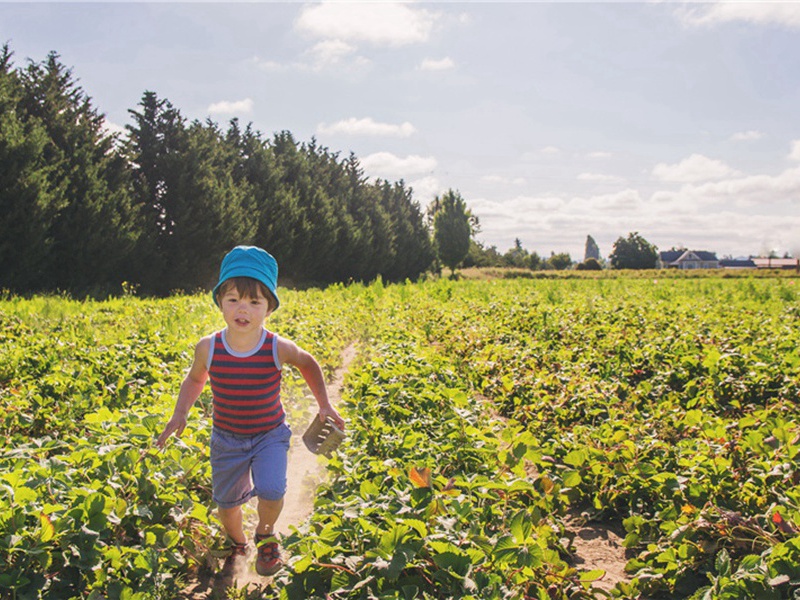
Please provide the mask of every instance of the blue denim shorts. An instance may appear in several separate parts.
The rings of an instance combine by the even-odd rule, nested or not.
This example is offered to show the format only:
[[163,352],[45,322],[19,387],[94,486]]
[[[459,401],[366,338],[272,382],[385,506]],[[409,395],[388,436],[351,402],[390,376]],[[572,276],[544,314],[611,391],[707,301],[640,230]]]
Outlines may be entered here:
[[210,443],[210,455],[212,471],[212,496],[215,503],[222,508],[230,508],[246,503],[253,495],[266,500],[279,500],[284,496],[286,489],[287,457],[292,433],[288,425],[284,423],[270,431],[252,436],[241,436],[213,428]]

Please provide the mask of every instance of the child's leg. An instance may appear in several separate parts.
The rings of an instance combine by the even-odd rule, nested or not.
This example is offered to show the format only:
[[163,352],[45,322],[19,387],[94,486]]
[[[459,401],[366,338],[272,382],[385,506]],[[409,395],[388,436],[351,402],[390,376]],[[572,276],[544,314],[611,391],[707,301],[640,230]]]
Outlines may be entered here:
[[214,428],[211,436],[210,453],[212,472],[213,498],[218,507],[219,520],[229,538],[237,544],[246,543],[247,539],[243,531],[242,505],[252,496],[252,486],[250,474],[251,445],[249,440],[232,436]]
[[289,449],[291,434],[291,430],[285,423],[261,437],[257,446],[252,465],[252,472],[254,487],[254,493],[258,498],[258,508],[259,522],[256,533],[261,534],[271,533],[283,507],[286,488],[287,454]]
[[243,528],[242,506],[240,505],[230,508],[218,508],[219,519],[224,529],[228,536],[234,543],[241,544],[245,544],[247,541]]
[[258,502],[258,510],[259,522],[256,531],[257,534],[264,535],[273,533],[275,524],[281,512],[284,502],[282,497],[280,500],[267,500],[259,497]]

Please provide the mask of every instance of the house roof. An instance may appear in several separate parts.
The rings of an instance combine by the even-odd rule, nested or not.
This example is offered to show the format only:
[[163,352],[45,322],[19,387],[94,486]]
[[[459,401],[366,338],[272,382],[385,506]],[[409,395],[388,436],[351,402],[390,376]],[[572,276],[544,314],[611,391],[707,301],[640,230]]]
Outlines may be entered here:
[[667,251],[662,251],[659,253],[660,259],[663,263],[671,263],[678,259],[682,255],[684,254],[685,250],[671,250]]
[[755,268],[756,264],[752,260],[748,259],[721,259],[719,263],[721,267],[730,267],[751,268]]
[[[674,263],[686,255],[694,255],[700,260],[705,262],[718,260],[715,253],[706,251],[688,250],[673,250],[660,252],[660,260],[665,264],[669,264]],[[689,260],[689,256],[686,256],[685,260]]]
[[690,251],[695,255],[702,261],[718,261],[716,254],[714,252],[704,251]]

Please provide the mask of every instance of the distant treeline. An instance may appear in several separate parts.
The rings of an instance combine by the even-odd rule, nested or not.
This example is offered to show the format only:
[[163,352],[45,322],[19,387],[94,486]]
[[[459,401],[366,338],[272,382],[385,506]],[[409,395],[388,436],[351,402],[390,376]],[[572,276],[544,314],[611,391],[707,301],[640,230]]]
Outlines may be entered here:
[[372,279],[379,275],[389,282],[417,277],[432,265],[434,253],[426,217],[404,182],[368,181],[353,154],[344,159],[315,142],[298,143],[288,131],[266,139],[249,125],[243,128],[233,119],[225,130],[212,121],[189,121],[168,101],[147,90],[132,115],[127,137],[108,134],[103,116],[54,52],[43,61],[16,68],[7,44],[0,56],[0,288],[18,293],[61,291],[79,294],[118,293],[124,281],[143,293],[159,295],[212,286],[222,257],[235,244],[258,244],[277,256],[282,277],[301,282],[325,283]]

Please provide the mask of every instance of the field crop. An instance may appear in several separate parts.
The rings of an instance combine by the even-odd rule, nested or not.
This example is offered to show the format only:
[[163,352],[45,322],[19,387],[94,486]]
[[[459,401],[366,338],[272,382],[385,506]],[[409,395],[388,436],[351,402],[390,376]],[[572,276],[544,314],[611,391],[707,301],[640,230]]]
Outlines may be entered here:
[[[288,292],[268,326],[308,348],[332,373],[343,347],[356,340],[360,352],[346,379],[342,410],[348,419],[348,440],[328,463],[328,480],[318,489],[314,514],[283,542],[291,558],[283,574],[249,594],[253,597],[324,598],[793,598],[800,592],[800,424],[800,295],[794,278],[659,278],[655,277],[436,282],[403,285],[335,286],[324,291]],[[159,453],[151,445],[171,410],[195,341],[223,324],[207,294],[152,302],[135,298],[81,303],[62,298],[6,299],[0,307],[0,598],[173,598],[209,561],[220,534],[211,512],[207,450],[210,396],[204,391],[184,436]],[[594,585],[604,571],[576,567],[570,522],[577,519],[624,527],[629,579],[607,592]],[[312,403],[296,378],[288,377],[286,396],[297,417]]]

